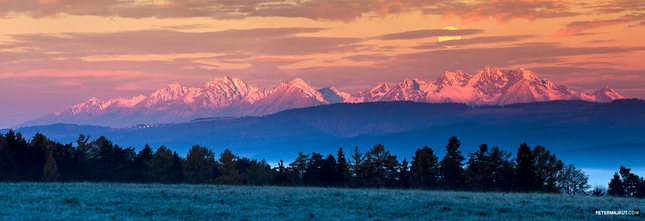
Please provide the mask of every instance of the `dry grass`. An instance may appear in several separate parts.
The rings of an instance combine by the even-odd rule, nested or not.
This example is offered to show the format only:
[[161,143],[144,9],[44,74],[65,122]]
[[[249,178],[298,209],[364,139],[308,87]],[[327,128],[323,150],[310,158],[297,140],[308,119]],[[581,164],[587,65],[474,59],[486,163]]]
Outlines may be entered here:
[[482,193],[439,191],[368,189],[318,188],[251,186],[134,184],[89,183],[0,183],[0,220],[521,220],[617,220],[621,219],[634,220],[641,220],[642,217],[611,217],[595,215],[594,210],[622,210],[645,209],[645,200],[628,198],[573,196],[550,194]]

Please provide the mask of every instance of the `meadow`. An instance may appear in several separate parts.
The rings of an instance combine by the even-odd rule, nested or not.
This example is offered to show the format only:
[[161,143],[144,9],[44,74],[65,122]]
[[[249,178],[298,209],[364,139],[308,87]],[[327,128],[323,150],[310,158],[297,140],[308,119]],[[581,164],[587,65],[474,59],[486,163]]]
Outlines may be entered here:
[[173,185],[154,184],[92,183],[0,183],[0,220],[558,220],[642,220],[643,216],[601,216],[595,214],[594,210],[624,210],[645,209],[645,199],[614,197],[574,196],[556,194],[530,193],[489,193],[427,190],[328,188],[305,187],[198,185],[177,184]]

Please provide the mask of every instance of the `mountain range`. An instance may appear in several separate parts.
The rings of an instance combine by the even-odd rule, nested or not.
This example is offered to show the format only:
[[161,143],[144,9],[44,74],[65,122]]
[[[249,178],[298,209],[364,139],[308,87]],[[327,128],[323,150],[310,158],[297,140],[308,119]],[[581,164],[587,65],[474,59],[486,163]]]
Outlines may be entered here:
[[[515,153],[523,141],[531,146],[542,145],[562,157],[564,162],[578,165],[617,168],[621,165],[630,167],[642,162],[642,155],[634,153],[643,152],[642,145],[620,150],[624,143],[645,144],[645,100],[633,99],[622,99],[606,103],[601,103],[576,100],[566,100],[512,104],[501,106],[472,106],[456,103],[428,103],[405,101],[355,103],[341,103],[286,110],[266,116],[208,118],[179,123],[140,125],[121,128],[68,124],[56,124],[17,128],[17,132],[28,138],[40,133],[57,142],[68,143],[76,141],[80,133],[91,135],[93,139],[104,136],[123,147],[134,147],[140,150],[146,143],[155,148],[163,145],[185,157],[192,145],[198,144],[213,149],[217,154],[227,148],[239,155],[258,159],[265,158],[271,162],[276,162],[281,159],[288,161],[296,158],[299,152],[335,153],[339,147],[344,147],[346,154],[358,146],[363,152],[376,144],[382,144],[395,155],[410,157],[418,148],[426,146],[433,148],[437,156],[444,156],[447,140],[452,136],[457,136],[462,142],[461,150],[464,155],[476,151],[478,146],[483,143]],[[5,128],[0,133],[7,133]],[[588,148],[599,145],[603,147]]]
[[472,106],[491,105],[502,105],[559,100],[579,100],[603,103],[625,98],[608,87],[603,88],[591,93],[580,93],[570,90],[567,86],[554,83],[547,79],[540,79],[532,72],[521,68],[514,71],[503,72],[491,66],[487,66],[474,76],[461,71],[445,72],[433,82],[406,78],[401,82],[392,87],[383,82],[372,89],[351,94],[339,91],[334,86],[315,90],[299,78],[276,85],[271,89],[258,88],[249,85],[241,79],[227,76],[215,79],[199,87],[190,87],[172,83],[146,96],[142,95],[129,98],[118,98],[107,100],[91,99],[61,112],[52,113],[24,123],[18,126],[44,125],[58,123],[86,124],[119,127],[141,124],[176,122],[183,122],[198,118],[252,116],[259,116],[271,114],[290,109],[338,103],[355,103],[393,101],[410,101],[428,103],[460,103]]

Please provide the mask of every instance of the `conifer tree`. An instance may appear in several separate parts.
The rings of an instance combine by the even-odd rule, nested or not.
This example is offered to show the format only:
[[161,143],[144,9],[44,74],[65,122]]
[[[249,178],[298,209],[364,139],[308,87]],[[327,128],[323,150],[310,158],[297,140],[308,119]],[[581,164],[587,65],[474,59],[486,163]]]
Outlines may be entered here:
[[154,151],[153,153],[152,149],[147,143],[142,150],[138,153],[134,160],[134,164],[133,168],[134,176],[135,180],[139,182],[148,182],[147,169],[146,163],[148,163],[153,157]]
[[626,197],[627,196],[637,196],[640,194],[638,193],[639,187],[639,177],[636,175],[630,172],[632,170],[621,165],[619,172],[622,178],[622,185],[624,189]]
[[351,179],[350,166],[345,157],[342,147],[338,149],[337,156],[337,162],[335,179],[337,184],[340,186],[345,186],[349,181]]
[[70,179],[77,181],[86,181],[90,176],[90,170],[89,165],[91,157],[90,152],[91,146],[89,141],[90,137],[89,135],[85,135],[81,133],[78,138],[76,142],[76,146],[73,150],[73,156],[72,160],[73,164],[72,175],[74,176]]
[[47,159],[46,163],[43,169],[43,173],[42,180],[44,182],[57,182],[59,177],[59,174],[57,164],[54,158],[52,153],[50,152]]
[[410,186],[410,169],[409,164],[407,160],[408,159],[404,157],[404,159],[400,164],[397,175],[396,180],[398,180],[398,182],[395,187],[404,188],[409,188]]
[[488,145],[484,144],[481,144],[476,152],[470,153],[470,157],[467,163],[469,165],[464,172],[468,182],[471,186],[474,191],[484,191],[490,188],[489,183],[488,183],[491,179],[492,173],[491,175],[492,170],[490,168],[490,162],[488,154]]
[[338,179],[336,171],[338,171],[337,169],[338,163],[337,163],[335,158],[332,154],[328,154],[328,156],[323,160],[321,170],[321,178],[322,178],[320,183],[324,186],[334,186],[338,185],[337,181]]
[[438,187],[439,167],[438,157],[434,153],[432,149],[426,146],[422,149],[415,150],[415,155],[412,159],[410,170],[410,185],[415,188],[434,188]]
[[186,159],[184,169],[184,173],[186,177],[186,181],[190,183],[212,183],[212,178],[213,168],[215,165],[215,161],[213,152],[205,147],[198,145],[194,145],[189,152]]
[[561,192],[556,185],[558,173],[563,169],[564,165],[561,161],[556,158],[555,154],[551,154],[549,150],[542,146],[538,145],[533,149],[531,153],[535,161],[536,181],[537,189],[544,192]]
[[395,182],[396,170],[399,164],[395,156],[390,155],[390,151],[385,151],[383,144],[378,144],[365,153],[365,157],[360,169],[360,175],[356,175],[359,180],[359,184],[368,187],[382,187],[391,186]]
[[463,168],[465,158],[463,157],[461,153],[458,149],[462,143],[454,136],[449,139],[449,142],[446,146],[446,156],[441,160],[440,165],[440,172],[442,184],[444,188],[451,189],[457,189],[462,188],[465,184],[465,179],[463,173],[464,169]]
[[487,157],[488,163],[488,168],[490,177],[487,183],[489,190],[500,191],[507,191],[511,190],[514,182],[514,163],[510,160],[511,154],[506,151],[501,151],[498,146],[494,146],[489,149]]
[[359,182],[360,177],[359,176],[361,172],[361,168],[365,157],[358,147],[355,147],[353,153],[349,156],[351,157],[350,168],[350,173],[352,176],[352,186],[356,187],[359,183]]
[[288,178],[292,184],[298,186],[303,184],[302,180],[303,176],[306,171],[307,164],[309,156],[309,154],[303,154],[302,152],[298,152],[298,157],[291,163],[288,165],[290,166]]
[[146,173],[145,173],[149,180],[160,183],[172,183],[173,177],[172,168],[174,161],[173,153],[168,149],[164,146],[160,146],[154,154],[153,154],[151,159],[145,162],[146,169]]
[[515,172],[516,184],[514,189],[517,191],[536,191],[536,178],[535,159],[531,153],[531,151],[529,147],[526,143],[522,143],[518,149],[516,160],[517,164]]
[[625,196],[625,190],[622,182],[618,173],[619,172],[616,172],[613,177],[611,181],[609,183],[609,187],[608,192],[607,190],[608,195],[615,196]]
[[645,178],[643,177],[641,177],[639,181],[639,183],[636,197],[643,198],[645,198]]
[[271,180],[272,176],[270,168],[264,159],[259,161],[256,159],[252,159],[250,163],[243,175],[244,179],[244,185],[268,185],[272,183]]
[[238,156],[234,154],[227,148],[221,154],[218,160],[220,169],[219,170],[221,175],[217,178],[216,183],[223,184],[234,185],[238,185],[242,184],[242,177],[237,168],[237,162]]
[[289,184],[289,180],[287,178],[287,173],[288,173],[287,169],[284,165],[284,164],[283,160],[280,160],[278,164],[278,167],[276,173],[275,183],[278,185],[287,185]]
[[307,185],[318,186],[322,185],[323,177],[323,157],[321,154],[313,152],[308,160],[307,158],[306,168],[305,171],[302,176],[302,181]]
[[186,160],[178,155],[177,152],[173,152],[173,163],[171,169],[172,179],[172,183],[182,183],[184,180],[183,166],[181,165],[184,165]]

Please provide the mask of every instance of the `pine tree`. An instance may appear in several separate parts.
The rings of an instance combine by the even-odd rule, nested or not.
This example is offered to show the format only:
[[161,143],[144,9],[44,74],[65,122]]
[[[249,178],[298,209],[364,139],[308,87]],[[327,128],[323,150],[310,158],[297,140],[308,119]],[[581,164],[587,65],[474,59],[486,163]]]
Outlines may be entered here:
[[378,144],[365,153],[365,157],[360,169],[360,176],[357,174],[357,178],[362,186],[369,187],[383,187],[392,186],[395,182],[396,173],[397,173],[396,169],[400,165],[395,156],[390,155],[390,151],[385,151],[383,144]]
[[518,149],[516,160],[517,164],[515,172],[516,184],[514,189],[517,191],[532,191],[536,190],[536,183],[535,160],[528,145],[526,143],[522,143]]
[[440,172],[442,184],[444,188],[451,189],[458,189],[462,188],[465,184],[465,179],[463,173],[464,171],[463,167],[465,158],[463,157],[461,153],[458,149],[462,143],[454,136],[449,139],[449,142],[446,146],[446,156],[441,160],[440,165]]
[[194,145],[188,153],[184,168],[184,173],[186,177],[187,182],[192,183],[212,183],[212,178],[213,168],[215,165],[215,161],[213,152],[205,147],[198,145]]
[[613,177],[609,184],[609,188],[607,192],[609,194],[607,195],[616,196],[625,196],[625,190],[621,180],[619,174],[616,172]]
[[272,184],[271,179],[271,170],[265,160],[258,161],[257,159],[253,159],[243,175],[244,179],[244,185],[268,185]]
[[242,184],[242,177],[237,168],[237,162],[238,156],[232,153],[229,149],[225,149],[220,156],[218,160],[220,167],[219,172],[220,170],[221,175],[217,178],[216,183],[223,184],[234,185],[238,185]]
[[287,169],[284,165],[284,164],[283,160],[280,160],[278,164],[278,167],[276,173],[275,183],[278,185],[288,185],[289,183],[287,177]]
[[470,157],[467,163],[469,165],[464,172],[469,184],[474,191],[484,191],[490,188],[489,183],[491,179],[491,172],[488,156],[488,145],[484,144],[481,144],[476,152],[470,153]]
[[337,170],[338,164],[335,158],[332,154],[328,154],[328,156],[322,161],[321,174],[321,182],[320,180],[321,185],[326,186],[334,186],[338,185]]
[[43,169],[43,173],[42,180],[44,182],[57,182],[59,177],[59,174],[57,165],[52,153],[50,152],[47,159],[46,163]]
[[514,163],[510,160],[511,154],[506,151],[501,151],[498,146],[493,146],[489,151],[487,158],[488,162],[488,168],[490,177],[488,179],[487,185],[489,190],[498,191],[511,191],[514,181]]
[[351,186],[356,187],[359,185],[360,181],[361,168],[365,157],[358,147],[355,147],[353,153],[349,156],[351,157],[350,168],[350,173],[352,176],[351,182]]
[[183,166],[181,165],[184,165],[186,160],[178,155],[177,152],[173,152],[173,163],[171,169],[172,180],[170,181],[173,183],[183,183],[185,179],[185,177],[183,171]]
[[639,181],[638,189],[636,197],[643,198],[645,198],[645,178],[643,177],[641,177]]
[[89,165],[91,157],[90,152],[91,146],[89,141],[90,137],[89,135],[87,136],[81,133],[78,138],[76,142],[76,146],[73,150],[73,156],[72,161],[73,166],[72,173],[73,177],[70,179],[77,181],[86,181],[90,176],[90,172]]
[[24,170],[22,180],[37,181],[42,178],[43,174],[43,170],[42,170],[46,163],[48,155],[47,150],[54,149],[50,147],[54,144],[42,134],[36,133],[32,140],[24,151],[20,161]]
[[410,169],[409,164],[407,160],[408,159],[404,157],[404,159],[400,164],[397,175],[396,180],[397,178],[398,182],[395,187],[402,188],[409,188],[410,186]]
[[164,146],[160,146],[154,154],[153,154],[151,159],[145,162],[146,170],[145,174],[148,179],[154,182],[163,183],[172,183],[173,181],[172,167],[174,162],[173,153],[168,149]]
[[439,168],[438,157],[434,153],[432,149],[426,146],[422,149],[418,149],[412,159],[410,170],[410,185],[415,188],[434,188],[438,187]]
[[309,156],[309,154],[303,154],[302,152],[298,152],[298,156],[293,162],[289,164],[290,168],[289,174],[288,177],[290,181],[294,185],[298,186],[303,184],[302,180],[303,176],[306,171],[307,163]]
[[535,161],[536,181],[537,189],[544,192],[560,192],[556,185],[557,181],[557,176],[559,172],[563,170],[564,165],[561,161],[556,158],[555,154],[551,154],[549,150],[542,146],[538,145],[533,149],[531,153]]
[[135,180],[138,182],[148,182],[149,180],[147,175],[147,170],[146,163],[148,163],[153,157],[154,152],[152,150],[148,144],[146,144],[142,150],[138,153],[134,160],[134,164],[133,169]]
[[323,156],[315,152],[311,154],[311,158],[307,159],[306,167],[305,171],[302,176],[302,180],[306,185],[315,186],[320,186],[322,185],[323,177],[323,173],[322,169],[323,165]]
[[337,163],[335,179],[338,186],[346,186],[350,179],[351,179],[350,166],[347,161],[343,152],[342,146],[338,151],[337,156]]
[[636,175],[630,172],[632,170],[621,165],[619,172],[622,177],[622,184],[626,195],[629,196],[637,196],[639,195],[638,191],[639,187],[639,177]]

